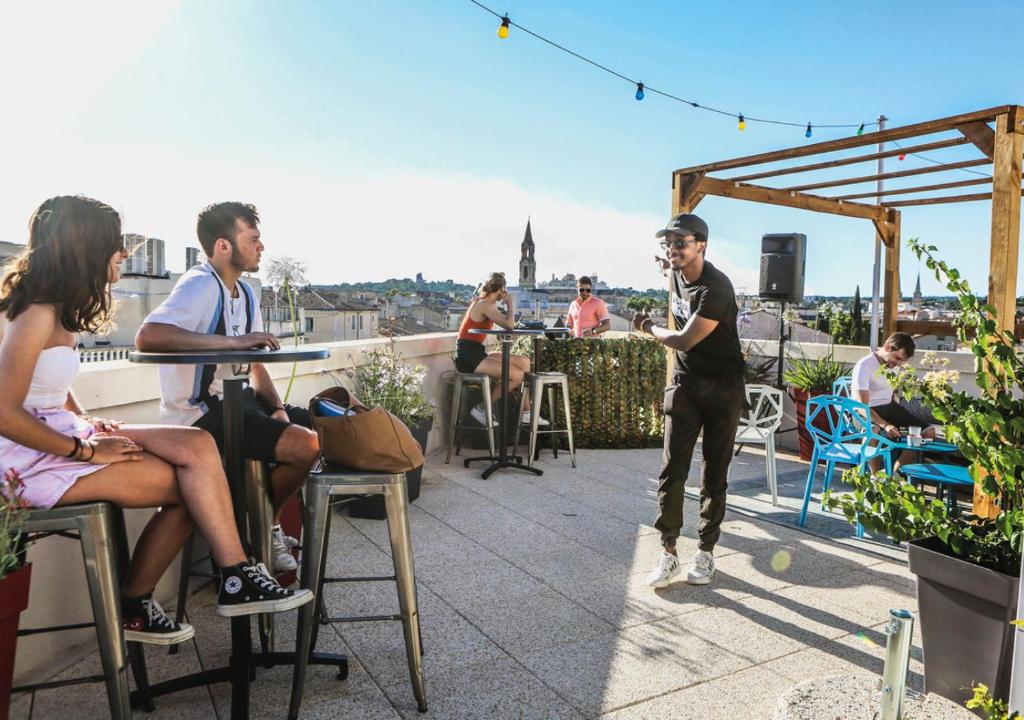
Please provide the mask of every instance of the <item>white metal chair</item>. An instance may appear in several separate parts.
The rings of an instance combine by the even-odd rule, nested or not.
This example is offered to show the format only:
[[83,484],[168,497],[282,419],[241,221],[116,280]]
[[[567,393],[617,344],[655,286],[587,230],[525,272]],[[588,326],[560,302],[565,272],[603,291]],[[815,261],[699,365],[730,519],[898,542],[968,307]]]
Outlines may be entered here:
[[766,473],[772,504],[777,506],[777,479],[775,449],[775,436],[783,417],[783,394],[781,390],[763,384],[751,384],[745,386],[746,397],[750,409],[749,416],[741,417],[736,436],[736,444],[763,444],[766,449]]

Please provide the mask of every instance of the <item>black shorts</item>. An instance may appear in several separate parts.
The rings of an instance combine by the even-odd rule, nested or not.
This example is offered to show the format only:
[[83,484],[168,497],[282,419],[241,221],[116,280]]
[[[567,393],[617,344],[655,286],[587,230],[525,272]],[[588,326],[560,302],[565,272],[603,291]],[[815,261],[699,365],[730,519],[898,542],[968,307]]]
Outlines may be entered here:
[[932,425],[938,424],[937,420],[921,408],[914,408],[902,402],[895,400],[886,404],[870,408],[888,423],[899,428],[906,428],[914,426],[923,428]]
[[[242,452],[244,458],[269,462],[275,461],[274,451],[281,436],[291,423],[311,429],[311,421],[308,409],[290,405],[284,406],[289,418],[289,424],[270,416],[273,410],[262,401],[251,387],[246,387],[243,393],[243,419]],[[209,410],[192,425],[205,430],[213,436],[220,451],[224,452],[223,407],[219,398],[208,402]]]
[[457,370],[462,373],[474,373],[480,364],[487,356],[487,352],[483,344],[472,340],[459,339],[456,346],[455,363]]

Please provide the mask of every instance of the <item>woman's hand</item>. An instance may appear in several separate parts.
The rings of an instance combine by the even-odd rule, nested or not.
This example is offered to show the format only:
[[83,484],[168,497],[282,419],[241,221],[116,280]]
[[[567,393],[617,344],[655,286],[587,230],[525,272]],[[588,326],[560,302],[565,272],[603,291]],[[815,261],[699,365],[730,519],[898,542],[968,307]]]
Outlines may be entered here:
[[86,461],[92,464],[109,464],[130,461],[141,461],[143,457],[143,448],[127,437],[98,433],[82,444],[92,444],[94,451],[90,458],[88,449],[84,450]]

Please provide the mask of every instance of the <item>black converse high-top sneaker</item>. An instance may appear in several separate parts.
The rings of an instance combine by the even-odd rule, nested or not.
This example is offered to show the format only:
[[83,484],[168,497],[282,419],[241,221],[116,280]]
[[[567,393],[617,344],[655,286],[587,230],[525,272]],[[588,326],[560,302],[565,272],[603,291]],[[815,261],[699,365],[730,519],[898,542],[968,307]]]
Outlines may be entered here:
[[195,636],[195,628],[187,623],[177,624],[149,594],[139,598],[122,598],[122,623],[126,641],[160,645],[171,645],[184,642]]
[[222,580],[218,599],[217,614],[224,617],[280,612],[299,607],[313,600],[313,592],[305,589],[292,590],[282,588],[270,574],[262,563],[242,564],[221,569]]

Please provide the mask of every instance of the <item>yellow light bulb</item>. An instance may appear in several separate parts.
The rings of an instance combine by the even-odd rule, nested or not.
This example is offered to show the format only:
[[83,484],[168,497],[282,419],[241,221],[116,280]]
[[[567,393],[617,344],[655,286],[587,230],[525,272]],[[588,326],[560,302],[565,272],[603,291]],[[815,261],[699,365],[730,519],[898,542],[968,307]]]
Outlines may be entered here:
[[746,127],[744,116],[740,113],[738,120],[738,131],[744,131]]
[[509,18],[506,16],[502,18],[502,22],[500,26],[497,31],[498,38],[505,39],[509,36]]

